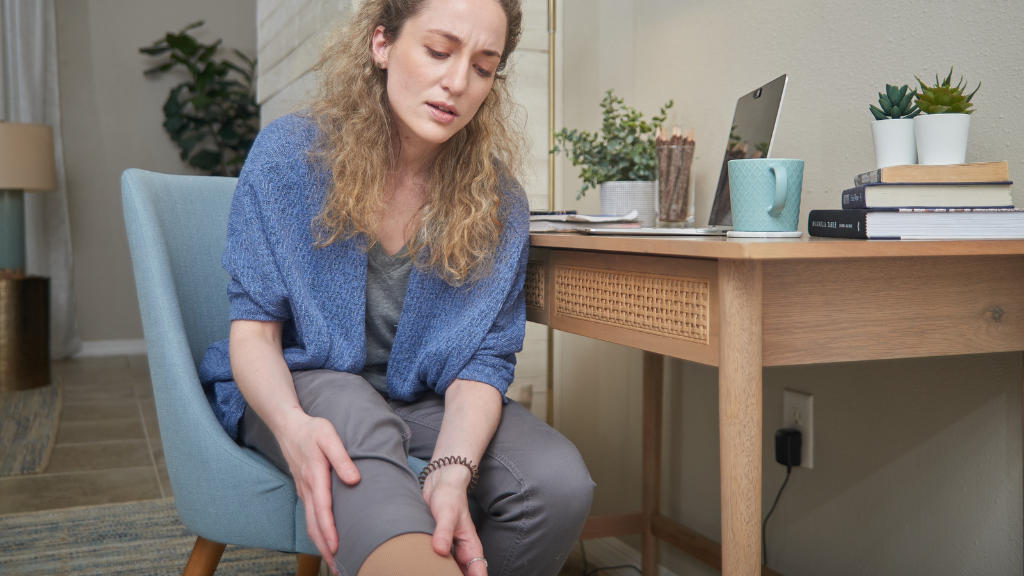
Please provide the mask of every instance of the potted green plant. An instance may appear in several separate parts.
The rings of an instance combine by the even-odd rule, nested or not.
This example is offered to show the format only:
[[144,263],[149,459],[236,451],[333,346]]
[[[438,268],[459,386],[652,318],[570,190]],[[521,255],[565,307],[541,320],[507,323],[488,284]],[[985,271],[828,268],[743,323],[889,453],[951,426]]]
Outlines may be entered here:
[[221,45],[219,38],[212,44],[203,44],[187,32],[204,25],[199,20],[176,33],[168,33],[150,46],[139,48],[140,53],[164,60],[143,73],[154,78],[180,66],[187,70],[187,79],[172,88],[163,108],[165,117],[164,128],[180,150],[180,157],[194,167],[211,175],[237,176],[259,130],[259,107],[255,98],[254,81],[256,62],[237,50],[233,51],[241,64],[216,57]]
[[662,126],[667,117],[666,111],[673,106],[673,100],[668,101],[648,123],[642,113],[624,103],[624,99],[614,95],[613,90],[608,90],[600,104],[604,116],[600,133],[563,129],[555,132],[555,147],[549,152],[555,154],[566,150],[574,166],[579,166],[583,184],[577,195],[578,200],[591,188],[599,188],[602,214],[623,214],[635,209],[639,212],[641,225],[654,226],[657,165],[654,137],[655,130]]
[[927,86],[918,78],[921,89],[914,102],[923,114],[918,116],[914,120],[915,133],[920,163],[930,165],[965,163],[970,121],[970,116],[973,112],[971,100],[980,88],[980,81],[974,92],[967,95],[963,93],[966,86],[963,77],[955,87],[950,84],[953,71],[952,66],[949,74],[942,82],[936,74],[936,82],[934,86]]
[[886,83],[885,91],[879,93],[878,106],[869,105],[869,109],[875,120],[871,126],[877,168],[899,165],[914,164],[918,162],[913,119],[921,111],[911,102],[917,93],[906,85],[898,87]]

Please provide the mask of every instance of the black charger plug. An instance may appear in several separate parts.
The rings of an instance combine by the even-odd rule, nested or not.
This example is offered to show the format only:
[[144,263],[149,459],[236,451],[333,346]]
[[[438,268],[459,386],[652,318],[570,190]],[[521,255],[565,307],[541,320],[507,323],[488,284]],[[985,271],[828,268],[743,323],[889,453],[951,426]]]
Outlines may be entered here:
[[777,430],[775,434],[775,457],[777,462],[788,467],[796,467],[800,465],[801,461],[801,454],[802,436],[799,430],[791,428],[783,428]]

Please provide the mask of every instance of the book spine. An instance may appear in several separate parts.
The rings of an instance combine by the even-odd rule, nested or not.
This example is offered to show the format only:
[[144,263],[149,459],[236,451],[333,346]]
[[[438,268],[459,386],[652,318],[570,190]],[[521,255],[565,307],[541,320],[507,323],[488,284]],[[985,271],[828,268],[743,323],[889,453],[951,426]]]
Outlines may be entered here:
[[881,169],[878,169],[857,175],[854,180],[854,187],[860,187],[868,184],[872,184],[881,182]]
[[855,188],[844,190],[841,197],[842,201],[841,205],[843,209],[862,209],[867,208],[865,196],[866,187],[862,185]]
[[866,226],[866,210],[846,209],[848,210],[811,210],[808,219],[808,233],[812,236],[840,238],[867,239]]

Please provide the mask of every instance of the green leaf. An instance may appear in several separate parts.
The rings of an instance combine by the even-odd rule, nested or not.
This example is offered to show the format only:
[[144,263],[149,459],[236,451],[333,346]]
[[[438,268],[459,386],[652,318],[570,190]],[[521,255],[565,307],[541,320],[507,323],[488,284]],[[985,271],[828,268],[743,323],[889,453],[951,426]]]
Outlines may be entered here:
[[904,105],[902,103],[908,94],[909,88],[908,84],[901,86],[897,95],[896,101],[901,102],[901,109]]
[[177,64],[174,62],[168,62],[155,67],[144,71],[144,75],[153,75],[167,71],[174,67]]
[[218,132],[218,136],[223,140],[228,141],[234,141],[239,139],[239,135],[230,124],[223,124]]
[[981,82],[980,81],[977,87],[972,93],[967,96],[966,101],[969,103],[980,88],[981,84]]
[[166,45],[166,42],[161,41],[151,47],[145,47],[139,48],[139,52],[145,54],[152,56],[160,56],[171,50],[170,46]]
[[189,31],[200,27],[204,25],[205,21],[204,20],[200,20],[190,24],[184,28],[180,32],[179,30],[179,35],[184,34]]
[[213,102],[210,98],[204,95],[200,95],[190,98],[189,100],[197,110],[204,110],[210,107]]
[[901,90],[902,95],[900,97],[898,106],[900,110],[907,110],[910,105],[912,100],[915,93],[907,91],[908,86],[904,86]]
[[220,154],[217,152],[209,150],[203,150],[190,157],[189,164],[201,170],[212,171],[220,164]]
[[898,88],[894,86],[886,84],[886,94],[887,98],[890,103],[898,103],[901,99],[898,95]]
[[197,60],[204,62],[208,61],[217,51],[223,40],[219,39],[213,44],[205,47],[199,55]]
[[166,39],[167,43],[172,47],[189,57],[191,57],[195,55],[199,48],[199,44],[196,39],[186,34],[181,35],[167,34]]
[[250,58],[242,52],[237,49],[233,49],[233,53],[240,59],[249,66],[250,69],[254,69],[256,64],[256,60]]

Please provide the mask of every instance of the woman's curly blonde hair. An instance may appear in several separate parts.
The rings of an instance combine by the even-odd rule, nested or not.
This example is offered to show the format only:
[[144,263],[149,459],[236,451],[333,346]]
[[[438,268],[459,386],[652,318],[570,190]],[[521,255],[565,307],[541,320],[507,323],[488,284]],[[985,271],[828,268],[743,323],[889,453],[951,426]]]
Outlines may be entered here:
[[[331,175],[323,206],[313,224],[321,246],[365,234],[369,246],[377,241],[375,234],[385,212],[385,189],[396,160],[392,136],[395,123],[388,104],[386,71],[376,68],[371,51],[372,34],[380,25],[389,44],[398,38],[406,21],[423,9],[430,0],[364,0],[357,12],[329,35],[318,64],[319,82],[318,91],[304,114],[315,122],[320,137],[311,155]],[[508,21],[505,44],[492,88],[471,121],[438,149],[428,177],[420,228],[407,245],[414,262],[439,274],[455,286],[478,278],[489,270],[510,201],[508,190],[521,194],[519,187],[507,185],[520,173],[522,140],[504,71],[508,58],[520,40],[522,25],[521,0],[494,0],[502,6]]]

